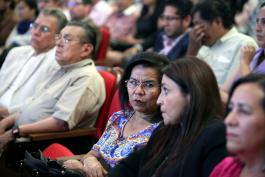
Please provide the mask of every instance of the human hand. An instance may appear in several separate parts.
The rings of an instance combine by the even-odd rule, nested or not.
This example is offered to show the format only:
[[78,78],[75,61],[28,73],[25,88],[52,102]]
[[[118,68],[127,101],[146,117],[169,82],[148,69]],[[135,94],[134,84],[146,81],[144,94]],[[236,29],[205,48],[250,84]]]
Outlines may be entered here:
[[191,31],[189,35],[189,40],[188,53],[186,54],[191,55],[197,55],[197,53],[200,48],[203,44],[202,45],[202,40],[205,35],[205,29],[204,25],[197,24],[199,25],[195,25],[193,29]]
[[83,165],[80,161],[76,160],[68,160],[64,162],[63,165],[64,168],[75,170],[79,170],[84,171]]
[[87,177],[103,177],[107,175],[107,172],[98,160],[98,159],[92,156],[90,156],[85,159],[84,160],[84,169],[87,175]]
[[11,130],[9,130],[7,131],[1,135],[0,136],[0,149],[5,147],[10,141],[14,140],[14,138],[12,134]]
[[256,51],[256,48],[254,46],[250,45],[247,45],[241,48],[241,58],[240,56],[241,61],[240,59],[241,64],[243,64],[249,66],[249,65],[251,61],[255,55]]

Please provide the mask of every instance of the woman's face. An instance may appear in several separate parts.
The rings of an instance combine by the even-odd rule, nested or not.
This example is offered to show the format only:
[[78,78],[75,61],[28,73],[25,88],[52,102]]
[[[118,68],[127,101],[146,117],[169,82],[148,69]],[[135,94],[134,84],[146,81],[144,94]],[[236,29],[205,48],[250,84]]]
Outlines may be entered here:
[[34,18],[35,16],[35,11],[28,6],[24,1],[20,1],[17,5],[16,8],[16,12],[15,10],[18,20],[20,21],[25,20],[29,20]]
[[245,153],[260,152],[264,153],[265,145],[265,113],[262,107],[262,99],[264,99],[265,95],[261,89],[257,85],[253,83],[247,83],[241,85],[237,87],[232,96],[230,101],[229,106],[230,111],[225,120],[225,122],[227,129],[227,147],[230,152],[240,155],[244,155]]
[[133,108],[135,111],[140,112],[146,114],[153,114],[154,112],[157,108],[156,101],[160,92],[160,84],[158,80],[158,73],[155,68],[148,67],[144,67],[141,65],[136,65],[132,70],[130,78],[127,81],[127,88],[129,99],[130,104]]
[[163,75],[161,88],[161,92],[157,101],[157,104],[160,105],[160,110],[161,108],[162,115],[164,122],[165,125],[171,125],[175,124],[179,121],[179,117],[183,111],[185,106],[187,105],[189,98],[189,96],[182,93],[181,88],[171,79],[165,75]]

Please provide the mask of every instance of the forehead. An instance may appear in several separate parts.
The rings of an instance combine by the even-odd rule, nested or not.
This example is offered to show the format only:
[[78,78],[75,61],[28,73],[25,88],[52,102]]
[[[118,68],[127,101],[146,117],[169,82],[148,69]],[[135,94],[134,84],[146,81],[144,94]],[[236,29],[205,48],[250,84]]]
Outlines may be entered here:
[[62,29],[61,34],[65,35],[68,34],[66,35],[76,36],[80,36],[84,35],[84,29],[82,27],[76,26],[66,26]]
[[248,84],[243,84],[237,87],[234,92],[231,99],[232,102],[244,102],[250,104],[257,104],[261,105],[261,102],[265,95],[261,88],[256,84],[252,83],[246,83]]
[[175,7],[170,5],[167,5],[166,7],[165,5],[164,14],[169,14],[176,15],[178,11],[179,10]]
[[131,77],[143,80],[153,80],[153,79],[157,80],[158,78],[158,73],[156,69],[152,67],[146,67],[142,65],[137,65],[132,69],[131,76]]
[[58,21],[56,17],[48,15],[41,15],[43,14],[39,15],[35,21],[35,22],[39,24],[49,26],[47,27],[54,28],[52,27],[56,28]]
[[265,6],[263,7],[259,10],[258,17],[265,17]]
[[193,17],[193,22],[196,26],[196,24],[205,23],[209,23],[209,22],[201,18],[200,12],[196,12]]

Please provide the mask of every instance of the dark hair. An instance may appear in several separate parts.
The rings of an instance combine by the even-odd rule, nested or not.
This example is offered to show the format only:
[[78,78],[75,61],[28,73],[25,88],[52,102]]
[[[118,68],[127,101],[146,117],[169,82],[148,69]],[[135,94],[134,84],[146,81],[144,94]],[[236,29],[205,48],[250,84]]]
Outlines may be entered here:
[[193,3],[189,0],[177,0],[179,1],[173,0],[168,0],[167,2],[166,0],[165,6],[171,6],[177,9],[177,15],[178,15],[182,18],[184,18],[189,15],[191,15],[191,11],[193,6]]
[[125,69],[120,81],[119,86],[120,101],[122,110],[126,111],[130,106],[129,103],[129,98],[125,81],[129,79],[131,75],[131,73],[134,67],[138,65],[141,65],[145,67],[150,67],[156,69],[158,73],[159,78],[158,79],[159,83],[161,82],[162,78],[162,69],[169,64],[169,60],[166,57],[153,52],[144,52],[136,55],[129,61]]
[[[232,96],[236,88],[243,84],[247,84],[251,83],[256,84],[260,87],[264,94],[265,94],[265,74],[259,74],[253,73],[241,78],[234,82],[230,90],[229,95],[228,102],[230,102]],[[264,97],[261,102],[261,104],[265,112],[265,97]],[[228,108],[228,104],[227,106],[226,113],[230,112],[229,111]]]
[[57,23],[56,33],[58,34],[61,30],[66,25],[68,20],[67,19],[63,12],[61,12],[63,11],[57,8],[47,8],[43,9],[40,13],[40,15],[48,16],[52,16],[56,18],[58,22]]
[[37,0],[21,0],[19,1],[25,2],[28,7],[33,10],[35,10],[35,18],[38,14],[38,7],[36,1]]
[[[153,14],[151,15],[151,19],[155,21],[157,21],[157,20],[161,14],[164,8],[165,1],[163,0],[156,0],[155,4],[155,8]],[[149,11],[149,7],[145,5],[143,5],[142,10],[141,10],[139,18],[138,17],[137,21],[143,18],[145,18]]]
[[260,6],[260,8],[263,8],[265,6],[265,2],[263,2]]
[[69,26],[77,26],[83,28],[85,33],[85,36],[81,37],[80,42],[83,43],[88,43],[92,44],[94,49],[93,50],[92,54],[90,54],[94,56],[95,49],[96,45],[97,37],[97,32],[95,27],[84,21],[71,21],[66,25]]
[[[153,144],[149,155],[148,153],[149,158],[142,171],[148,171],[155,172],[155,176],[160,176],[163,170],[169,166],[170,166],[173,161],[180,161],[190,149],[200,134],[210,121],[216,119],[220,119],[222,115],[222,108],[220,95],[216,79],[210,67],[203,61],[194,57],[185,57],[175,61],[174,63],[169,66],[164,70],[164,74],[174,81],[181,89],[182,93],[189,95],[189,102],[184,109],[179,118],[179,122],[174,125],[168,125],[159,129],[155,132],[155,136],[158,137]],[[165,161],[163,161],[164,157],[167,157]]]
[[201,18],[211,23],[219,17],[221,20],[225,29],[230,29],[232,26],[234,22],[234,19],[233,14],[230,7],[229,6],[225,1],[221,0],[203,0],[196,4],[195,5],[192,11],[192,15],[193,15],[198,12],[199,13]]

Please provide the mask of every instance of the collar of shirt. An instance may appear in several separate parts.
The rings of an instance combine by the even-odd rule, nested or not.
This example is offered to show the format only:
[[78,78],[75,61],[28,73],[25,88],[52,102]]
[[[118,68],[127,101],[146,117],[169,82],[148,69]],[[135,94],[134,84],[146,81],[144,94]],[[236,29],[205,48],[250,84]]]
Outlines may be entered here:
[[82,67],[88,65],[94,66],[94,64],[93,60],[88,58],[89,59],[85,59],[78,62],[67,65],[64,65],[60,67],[66,72],[73,69]]

